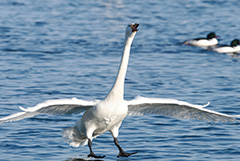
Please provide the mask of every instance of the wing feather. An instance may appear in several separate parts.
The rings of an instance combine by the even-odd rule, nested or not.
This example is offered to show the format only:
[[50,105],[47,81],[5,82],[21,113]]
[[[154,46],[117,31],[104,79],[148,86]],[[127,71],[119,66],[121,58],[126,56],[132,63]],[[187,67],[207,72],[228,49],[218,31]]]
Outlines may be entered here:
[[240,117],[238,116],[233,116],[217,112],[203,108],[209,105],[209,103],[203,106],[199,105],[194,105],[187,102],[175,100],[176,99],[171,99],[151,98],[147,98],[138,96],[138,97],[130,101],[126,101],[128,105],[128,115],[140,115],[155,114],[174,118],[181,119],[189,119],[206,121],[211,122],[233,122],[235,121],[235,117]]
[[22,107],[18,107],[24,112],[20,112],[15,114],[10,115],[0,119],[0,123],[5,122],[17,121],[22,119],[32,117],[39,114],[43,114],[62,115],[66,115],[80,113],[88,109],[89,108],[93,107],[99,102],[98,100],[92,101],[87,101],[74,98],[70,99],[63,99],[49,100],[42,103],[35,105],[37,106],[31,107],[26,109]]

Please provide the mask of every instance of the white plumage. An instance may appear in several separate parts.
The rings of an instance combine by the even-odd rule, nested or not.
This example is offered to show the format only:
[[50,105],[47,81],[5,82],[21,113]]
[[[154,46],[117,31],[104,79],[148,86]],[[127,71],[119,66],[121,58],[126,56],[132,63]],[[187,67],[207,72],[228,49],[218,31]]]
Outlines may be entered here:
[[76,114],[84,112],[83,117],[78,121],[74,127],[67,128],[63,132],[63,136],[70,145],[76,147],[83,145],[88,144],[90,151],[89,157],[101,158],[106,156],[101,156],[95,155],[92,149],[92,139],[105,132],[110,131],[114,139],[115,144],[119,150],[119,156],[127,157],[136,153],[126,153],[120,146],[117,139],[119,132],[119,128],[124,118],[128,115],[139,115],[154,114],[183,119],[191,119],[220,122],[221,121],[225,122],[230,121],[235,121],[236,116],[232,116],[205,109],[208,104],[203,106],[190,104],[186,102],[173,99],[149,98],[141,97],[139,96],[132,100],[128,101],[124,100],[124,84],[130,52],[131,45],[137,31],[138,24],[131,24],[127,26],[125,37],[125,45],[121,62],[116,80],[112,88],[106,97],[102,100],[87,101],[75,98],[71,99],[66,99],[50,100],[36,105],[35,107],[27,108],[19,107],[23,111],[0,119],[0,123],[6,122],[17,121],[25,118],[32,117],[39,114]]
[[239,46],[240,42],[239,39],[235,39],[229,44],[231,45],[220,45],[213,48],[212,50],[220,53],[240,53],[240,44]]
[[186,40],[184,43],[185,45],[189,45],[201,47],[211,47],[217,45],[218,43],[217,37],[215,33],[213,32],[212,32],[208,34],[206,38],[198,38]]
[[224,46],[226,47],[218,47],[213,49],[213,51],[215,51],[221,53],[240,53],[240,46],[233,47],[229,46]]

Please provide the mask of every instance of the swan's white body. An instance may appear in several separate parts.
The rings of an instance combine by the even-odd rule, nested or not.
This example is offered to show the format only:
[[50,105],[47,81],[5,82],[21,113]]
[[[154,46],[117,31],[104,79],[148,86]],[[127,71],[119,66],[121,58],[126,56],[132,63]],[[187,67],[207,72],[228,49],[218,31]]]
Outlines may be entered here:
[[225,122],[230,121],[234,121],[236,116],[232,116],[205,109],[205,106],[195,105],[185,102],[172,99],[148,98],[140,97],[140,96],[130,101],[124,100],[124,82],[127,69],[131,45],[136,33],[138,24],[128,25],[126,30],[125,45],[121,62],[116,80],[112,88],[104,100],[87,101],[74,98],[72,99],[68,99],[50,100],[39,104],[34,107],[28,108],[19,107],[23,111],[0,119],[0,122],[8,122],[20,120],[24,118],[32,117],[39,114],[69,114],[85,112],[82,118],[78,121],[74,127],[68,128],[63,131],[63,135],[69,144],[75,147],[88,143],[92,155],[89,156],[98,157],[93,154],[91,147],[91,140],[95,137],[107,131],[110,131],[114,139],[116,145],[119,149],[120,153],[124,153],[119,156],[128,156],[132,154],[126,153],[120,147],[117,140],[115,140],[118,137],[119,129],[124,118],[128,115],[135,115],[156,114],[182,119],[194,119],[199,120],[214,121],[216,122],[221,121]]

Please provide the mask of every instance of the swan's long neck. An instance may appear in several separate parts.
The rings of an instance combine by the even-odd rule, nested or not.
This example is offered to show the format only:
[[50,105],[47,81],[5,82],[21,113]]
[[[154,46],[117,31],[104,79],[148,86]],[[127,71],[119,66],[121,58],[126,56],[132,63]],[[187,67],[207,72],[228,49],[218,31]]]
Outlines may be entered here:
[[106,98],[106,99],[110,99],[116,101],[122,101],[124,98],[124,86],[125,78],[127,70],[128,64],[130,53],[131,45],[134,38],[135,34],[133,36],[126,38],[125,42],[125,46],[124,48],[122,57],[117,77],[113,86]]

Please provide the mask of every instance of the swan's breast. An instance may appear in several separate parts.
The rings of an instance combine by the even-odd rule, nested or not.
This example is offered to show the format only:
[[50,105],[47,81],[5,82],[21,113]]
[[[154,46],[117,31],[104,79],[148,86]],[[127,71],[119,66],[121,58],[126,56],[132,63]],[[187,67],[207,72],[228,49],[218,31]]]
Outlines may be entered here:
[[117,103],[100,102],[97,106],[90,109],[86,111],[81,119],[77,124],[79,131],[83,133],[86,133],[87,136],[91,136],[92,134],[95,136],[99,135],[109,130],[113,127],[117,125],[122,122],[123,119],[127,116],[128,108],[126,103],[125,102]]

